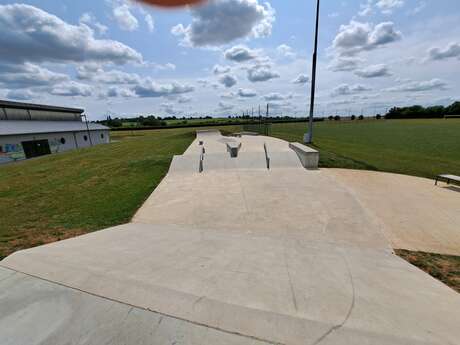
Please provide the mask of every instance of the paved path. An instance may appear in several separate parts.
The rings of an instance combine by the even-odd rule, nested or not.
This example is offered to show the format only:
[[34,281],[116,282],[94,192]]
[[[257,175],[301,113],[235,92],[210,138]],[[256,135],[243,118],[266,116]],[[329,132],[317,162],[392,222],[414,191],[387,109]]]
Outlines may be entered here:
[[[1,262],[0,277],[0,344],[100,344],[275,344],[457,344],[459,338],[460,298],[457,293],[396,256],[392,252],[386,224],[373,210],[363,206],[363,197],[332,172],[303,170],[284,141],[261,137],[244,137],[240,159],[230,160],[225,150],[225,139],[216,133],[202,133],[184,155],[176,158],[168,175],[135,216],[132,223],[64,241],[16,253]],[[198,174],[199,144],[200,139],[206,148],[205,172]],[[263,143],[268,145],[274,161],[272,170],[268,171],[264,163]]]

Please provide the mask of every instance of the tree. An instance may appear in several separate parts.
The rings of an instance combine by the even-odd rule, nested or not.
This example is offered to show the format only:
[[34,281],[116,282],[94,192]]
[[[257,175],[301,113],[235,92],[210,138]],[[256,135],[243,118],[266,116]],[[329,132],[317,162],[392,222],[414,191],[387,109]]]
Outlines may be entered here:
[[445,114],[448,115],[460,115],[460,102],[455,102],[444,110],[446,111]]
[[354,120],[352,121],[356,120],[356,116],[354,115],[352,115],[351,118],[351,120]]

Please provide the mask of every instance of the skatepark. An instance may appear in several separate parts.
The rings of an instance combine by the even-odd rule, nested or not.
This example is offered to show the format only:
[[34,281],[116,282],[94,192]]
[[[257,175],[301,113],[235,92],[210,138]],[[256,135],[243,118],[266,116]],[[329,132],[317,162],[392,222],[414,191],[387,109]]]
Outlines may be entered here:
[[[167,176],[139,210],[130,223],[72,239],[18,252],[0,262],[0,344],[336,344],[457,344],[459,339],[460,299],[456,292],[395,255],[392,249],[406,249],[460,255],[460,194],[447,188],[434,187],[431,180],[385,173],[334,169],[305,169],[298,155],[286,141],[260,136],[225,137],[216,131],[197,132],[197,138],[183,155],[174,158]],[[229,149],[237,148],[237,157],[231,157]]]

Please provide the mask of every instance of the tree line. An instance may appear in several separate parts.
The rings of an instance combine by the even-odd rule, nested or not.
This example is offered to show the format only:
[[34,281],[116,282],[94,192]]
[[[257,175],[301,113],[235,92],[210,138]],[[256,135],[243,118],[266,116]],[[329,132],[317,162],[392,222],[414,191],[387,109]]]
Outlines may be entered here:
[[445,116],[460,115],[460,102],[455,102],[448,107],[440,106],[435,106],[425,107],[418,105],[407,107],[394,107],[386,114],[385,119],[405,119],[428,118],[444,118]]

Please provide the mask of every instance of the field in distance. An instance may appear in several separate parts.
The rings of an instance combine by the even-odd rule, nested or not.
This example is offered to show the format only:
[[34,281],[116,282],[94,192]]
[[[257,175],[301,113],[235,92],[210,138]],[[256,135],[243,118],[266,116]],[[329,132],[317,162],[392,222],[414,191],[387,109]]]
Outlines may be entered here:
[[[460,119],[426,119],[422,120],[390,120],[368,121],[328,121],[314,124],[314,144],[320,151],[320,165],[324,167],[351,168],[384,171],[424,177],[433,178],[438,174],[446,173],[460,175]],[[286,123],[272,125],[272,135],[288,141],[297,141],[302,142],[303,135],[306,131],[306,124],[298,123]]]

